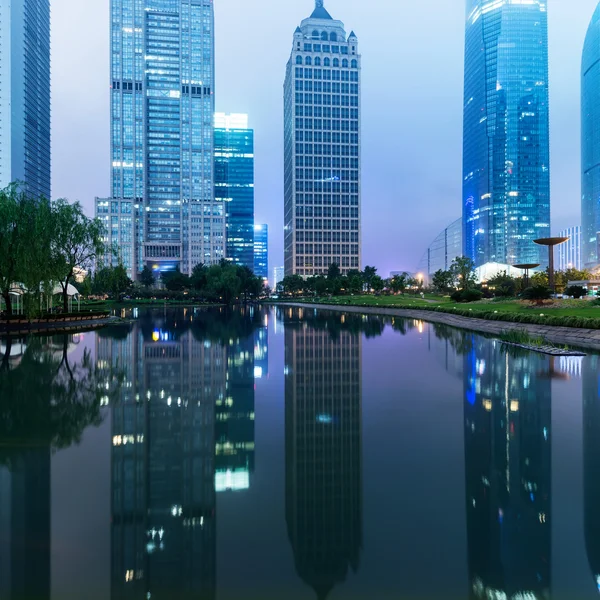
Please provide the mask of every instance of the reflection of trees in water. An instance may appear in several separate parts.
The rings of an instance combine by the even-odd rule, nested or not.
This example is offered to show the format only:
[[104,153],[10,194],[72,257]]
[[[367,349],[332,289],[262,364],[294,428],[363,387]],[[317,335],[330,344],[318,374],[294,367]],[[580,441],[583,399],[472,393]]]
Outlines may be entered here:
[[101,397],[107,393],[100,389],[98,373],[89,351],[85,350],[80,361],[74,363],[68,355],[72,345],[72,337],[65,335],[47,339],[32,338],[25,343],[8,339],[3,341],[4,351],[0,361],[0,495],[9,502],[0,507],[0,547],[8,553],[1,558],[6,561],[10,575],[0,588],[9,598],[29,598],[39,600],[50,598],[50,458],[52,452],[79,442],[84,431],[90,425],[98,426],[102,420],[100,411]]
[[[68,354],[70,336],[64,335],[48,339],[32,338],[28,343],[18,365],[11,370],[8,365],[12,341],[6,344],[7,350],[2,358],[0,377],[0,462],[10,463],[12,455],[18,454],[25,446],[47,446],[54,450],[64,448],[79,442],[85,428],[92,425],[97,426],[101,423],[100,402],[105,393],[100,388],[100,377],[89,350],[85,350],[80,361],[74,363]],[[117,373],[112,374],[118,380]]]

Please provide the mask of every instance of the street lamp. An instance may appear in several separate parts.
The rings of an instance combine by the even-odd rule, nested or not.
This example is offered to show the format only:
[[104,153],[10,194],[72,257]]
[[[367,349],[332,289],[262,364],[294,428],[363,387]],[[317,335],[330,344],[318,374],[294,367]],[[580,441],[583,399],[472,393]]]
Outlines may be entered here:
[[553,295],[555,294],[555,284],[554,261],[554,247],[558,245],[562,244],[566,242],[571,238],[567,237],[552,237],[550,238],[545,238],[534,240],[534,243],[539,244],[537,245],[547,246],[549,250],[549,287]]
[[529,264],[524,264],[514,265],[514,268],[516,268],[524,271],[524,287],[525,289],[529,287],[529,271],[540,266],[540,264],[537,264],[531,263]]

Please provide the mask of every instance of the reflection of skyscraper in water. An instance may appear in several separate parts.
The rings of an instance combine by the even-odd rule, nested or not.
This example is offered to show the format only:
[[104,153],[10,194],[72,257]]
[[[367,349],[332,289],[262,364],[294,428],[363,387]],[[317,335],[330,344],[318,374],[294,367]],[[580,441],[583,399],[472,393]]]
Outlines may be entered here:
[[214,412],[216,400],[225,396],[225,351],[221,345],[195,339],[187,321],[165,318],[161,321],[139,322],[126,340],[99,336],[97,355],[101,367],[118,363],[126,368],[127,373],[120,400],[112,409],[112,598],[129,598],[209,599],[215,596]]
[[358,570],[362,543],[361,420],[361,335],[342,329],[334,340],[326,327],[311,328],[310,324],[290,321],[286,323],[285,338],[286,456],[286,515],[288,534],[293,551],[298,575],[314,589],[319,599],[326,598],[335,585],[345,581],[349,568]]
[[599,476],[600,470],[600,361],[598,356],[588,356],[582,363],[583,406],[584,446],[584,530],[588,562],[597,586],[600,592],[600,480]]
[[551,372],[548,359],[532,353],[505,354],[498,343],[474,337],[472,347],[465,356],[465,456],[467,520],[471,598],[520,598],[539,599],[548,597],[550,592],[551,516]]
[[43,447],[26,448],[14,458],[10,468],[0,467],[0,597],[4,600],[50,600],[50,445]]

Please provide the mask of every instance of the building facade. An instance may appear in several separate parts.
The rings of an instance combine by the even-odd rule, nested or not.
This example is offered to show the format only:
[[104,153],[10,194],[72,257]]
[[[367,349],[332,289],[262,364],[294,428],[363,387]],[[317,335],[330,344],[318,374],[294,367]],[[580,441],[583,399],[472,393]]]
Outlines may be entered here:
[[275,267],[273,270],[273,290],[277,290],[277,285],[284,279],[285,275],[284,267]]
[[463,231],[463,224],[462,219],[458,219],[441,232],[430,245],[420,261],[418,268],[418,272],[424,275],[425,279],[430,279],[433,274],[439,270],[448,271],[455,258],[463,256],[463,239],[462,235]]
[[581,226],[575,226],[560,232],[559,237],[568,237],[569,239],[566,243],[562,244],[557,247],[558,257],[558,269],[562,271],[573,268],[579,270],[582,268],[581,252],[582,232]]
[[254,226],[254,274],[266,280],[268,279],[268,225],[263,224]]
[[214,104],[214,17],[212,0],[111,0],[111,178],[112,198],[131,203],[137,221],[130,259],[122,258],[131,265],[130,274],[134,279],[144,266],[149,266],[158,274],[178,268],[188,275],[197,263],[213,264],[225,257],[225,210],[222,201],[215,201],[213,172],[214,146],[213,126]]
[[4,188],[12,182],[19,181],[24,185],[27,192],[37,197],[51,198],[51,146],[50,119],[51,107],[50,84],[50,0],[22,0],[18,2],[4,1],[0,3],[0,187]]
[[547,251],[532,241],[550,236],[550,203],[547,6],[545,0],[511,1],[468,0],[466,18],[463,159],[463,185],[464,255],[472,258],[478,267],[486,263],[516,264],[531,263],[547,264]]
[[591,20],[585,41],[582,60],[581,121],[582,149],[582,203],[581,207],[582,229],[581,251],[582,255],[582,263],[585,268],[594,268],[600,264],[600,3]]
[[315,11],[295,30],[292,51],[287,65],[284,89],[284,240],[285,274],[307,276],[327,273],[329,265],[336,262],[344,273],[361,267],[360,90],[361,58],[358,52],[358,40],[353,31],[348,37],[341,21],[334,20],[325,8],[322,0],[316,0]]
[[215,201],[225,207],[226,221],[226,258],[237,265],[254,269],[254,131],[248,128],[248,116],[243,114],[233,114],[215,113],[214,145],[215,149]]

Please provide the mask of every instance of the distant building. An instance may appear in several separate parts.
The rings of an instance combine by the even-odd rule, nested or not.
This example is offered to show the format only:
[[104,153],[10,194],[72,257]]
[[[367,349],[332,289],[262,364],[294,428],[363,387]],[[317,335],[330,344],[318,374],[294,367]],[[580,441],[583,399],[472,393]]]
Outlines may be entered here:
[[2,0],[0,4],[0,188],[18,180],[23,183],[29,193],[37,197],[51,198],[51,131],[50,40],[50,0],[29,0],[17,2]]
[[284,88],[284,242],[285,274],[307,276],[326,274],[331,263],[337,263],[343,273],[361,267],[360,116],[360,78],[361,58],[358,52],[358,40],[353,31],[347,36],[342,22],[331,17],[322,0],[316,0],[315,10],[295,30],[291,54],[287,64]]
[[548,237],[550,232],[549,84],[548,79],[548,29],[547,2],[543,0],[467,0],[465,48],[463,162],[463,254],[472,259],[477,267],[487,263],[514,264],[537,263],[545,267],[548,262],[547,249],[532,243],[535,239]]
[[592,16],[585,41],[582,60],[581,121],[582,194],[581,207],[582,229],[582,265],[586,268],[593,268],[600,265],[600,206],[598,202],[600,195],[600,129],[598,125],[600,118],[600,3]]
[[268,281],[268,225],[263,224],[254,226],[254,274]]
[[254,131],[248,128],[248,116],[244,114],[233,114],[215,113],[214,145],[215,149],[215,202],[224,204],[226,216],[226,258],[237,265],[254,269]]
[[425,278],[430,280],[432,275],[439,270],[448,271],[455,258],[463,256],[463,237],[462,239],[463,226],[462,219],[458,219],[441,232],[434,240],[427,249],[420,262],[418,268],[418,272],[423,274]]
[[120,262],[124,265],[130,278],[135,280],[136,274],[134,254],[135,239],[138,239],[137,230],[140,226],[140,212],[139,205],[131,200],[122,200],[110,198],[95,198],[95,215],[104,224],[104,237],[103,241],[107,250],[107,254],[97,257],[97,269],[106,266],[117,266]]
[[563,271],[572,268],[580,270],[582,265],[581,254],[581,246],[582,230],[581,226],[576,226],[560,232],[559,237],[570,237],[566,243],[562,244],[557,247],[558,257],[558,269]]
[[[178,269],[189,275],[196,263],[215,264],[225,257],[225,214],[223,202],[215,200],[213,163],[214,159],[214,14],[212,1],[190,2],[186,0],[121,0],[111,2],[111,195],[123,208],[127,202],[131,207],[131,213],[110,213],[110,242],[132,235],[132,241],[119,249],[130,276],[135,279],[146,265],[157,274]],[[130,227],[131,216],[135,227]]]
[[285,272],[284,267],[275,267],[273,271],[273,290],[277,290],[277,285],[283,280],[285,276]]

